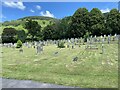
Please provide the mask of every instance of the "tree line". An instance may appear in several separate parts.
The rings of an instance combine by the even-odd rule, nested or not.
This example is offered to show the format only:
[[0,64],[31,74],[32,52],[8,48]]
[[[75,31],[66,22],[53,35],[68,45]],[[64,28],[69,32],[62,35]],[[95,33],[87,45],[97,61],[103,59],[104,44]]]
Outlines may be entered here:
[[79,8],[73,15],[73,16],[63,18],[60,22],[54,24],[46,27],[47,28],[44,28],[43,32],[43,36],[45,40],[48,39],[55,39],[74,38],[85,37],[86,35],[90,36],[89,35],[95,36],[96,34],[96,36],[105,35],[111,34],[112,35],[116,34],[120,34],[120,14],[118,10],[117,9],[113,9],[109,12],[104,14],[105,13],[103,13],[97,8],[93,8],[90,12],[85,8]]
[[[85,8],[80,8],[76,10],[75,13],[71,16],[66,17],[60,20],[58,20],[52,24],[46,26],[42,31],[41,27],[42,26],[38,24],[38,22],[31,19],[27,19],[24,25],[24,28],[28,30],[28,33],[25,34],[22,30],[22,34],[19,34],[20,32],[14,33],[14,34],[12,33],[13,40],[11,40],[10,41],[10,42],[14,41],[15,43],[15,40],[20,39],[21,41],[21,38],[23,42],[25,42],[25,40],[29,40],[32,41],[37,40],[35,41],[42,40],[46,40],[50,39],[55,40],[59,39],[76,38],[84,37],[85,39],[86,35],[88,37],[92,35],[93,36],[107,35],[109,34],[113,35],[116,34],[120,34],[120,14],[118,10],[117,9],[113,9],[109,12],[107,13],[103,13],[97,8],[93,8],[90,12]],[[7,41],[4,40],[8,40],[11,39],[8,37],[4,37],[7,35],[11,36],[10,35],[12,31],[10,32],[8,31],[13,29],[11,29],[7,28],[6,30],[6,27],[3,31],[2,36],[2,41],[5,42]],[[15,31],[14,27],[13,30],[13,31]],[[17,38],[15,37],[16,35],[17,37]],[[22,37],[24,38],[23,40]],[[20,35],[24,35],[22,36]]]

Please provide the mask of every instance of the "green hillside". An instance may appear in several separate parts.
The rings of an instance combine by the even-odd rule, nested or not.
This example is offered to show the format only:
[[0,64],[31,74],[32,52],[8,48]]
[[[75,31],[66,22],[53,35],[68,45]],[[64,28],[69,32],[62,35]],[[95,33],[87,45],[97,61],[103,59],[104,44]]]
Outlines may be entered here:
[[49,17],[39,16],[27,16],[29,17],[24,17],[19,19],[10,21],[6,21],[2,23],[2,27],[0,27],[0,34],[1,34],[4,28],[7,27],[12,27],[18,29],[16,30],[21,30],[21,29],[26,31],[24,28],[24,23],[25,23],[27,19],[31,19],[36,21],[41,25],[42,29],[46,26],[50,24],[52,24],[56,22],[57,21],[59,20],[54,18]]
[[35,20],[33,19],[42,20],[57,20],[57,19],[50,17],[38,16],[29,16],[21,18],[17,19],[20,20],[30,19]]

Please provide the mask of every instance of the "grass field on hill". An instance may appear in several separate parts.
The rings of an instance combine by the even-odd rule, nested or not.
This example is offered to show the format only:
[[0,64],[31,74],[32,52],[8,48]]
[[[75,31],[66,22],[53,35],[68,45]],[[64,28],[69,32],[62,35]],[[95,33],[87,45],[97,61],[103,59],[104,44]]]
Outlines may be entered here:
[[[22,53],[19,52],[19,49],[16,49],[3,47],[2,61],[2,65],[3,77],[6,78],[22,79],[27,80],[31,80],[43,82],[52,83],[69,86],[73,86],[85,88],[117,88],[118,86],[118,45],[116,44],[104,44],[105,52],[104,54],[101,54],[101,46],[102,45],[98,44],[98,50],[85,50],[85,45],[81,45],[80,47],[76,46],[75,45],[75,49],[71,49],[67,48],[59,49],[56,45],[52,45],[44,46],[44,50],[43,53],[36,55],[36,50],[33,48],[31,48],[23,47],[24,52]],[[72,59],[76,56],[78,56],[78,60],[77,62],[73,62]],[[55,54],[55,52],[58,52],[58,54]],[[110,61],[110,64],[108,64],[108,61]]]
[[[0,26],[0,34],[2,34],[4,28],[8,28],[11,27],[16,29],[17,30],[23,30],[27,31],[27,30],[23,28],[25,27],[21,24],[17,26],[10,25],[6,26],[3,26],[5,25]],[[39,25],[41,25],[42,28],[41,28],[43,31],[44,27],[47,27],[45,26],[50,25],[50,20],[35,20],[33,21],[37,21]],[[53,23],[51,20],[51,25]],[[17,20],[16,21],[17,23]],[[44,23],[43,24],[43,22],[44,22]]]

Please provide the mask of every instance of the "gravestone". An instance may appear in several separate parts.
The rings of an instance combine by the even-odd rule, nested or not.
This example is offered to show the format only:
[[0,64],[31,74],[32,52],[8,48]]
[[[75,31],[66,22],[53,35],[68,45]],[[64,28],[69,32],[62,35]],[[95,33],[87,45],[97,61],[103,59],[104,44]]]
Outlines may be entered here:
[[67,44],[67,48],[71,47],[69,46],[71,45]]
[[103,36],[102,41],[103,44],[105,40]]
[[104,35],[104,41],[106,41],[106,35]]
[[73,61],[77,61],[78,59],[77,55],[76,57],[73,58]]
[[38,45],[36,48],[37,54],[41,53],[43,50],[43,46],[42,45]]
[[59,53],[57,52],[54,53],[55,55]]
[[110,35],[108,35],[108,44],[110,44]]
[[72,49],[74,49],[74,45],[72,45]]
[[104,54],[104,44],[102,44],[102,54]]
[[37,53],[38,55],[41,51],[41,47],[39,45],[35,48],[37,49]]
[[115,39],[116,41],[117,39],[117,34],[114,35]]
[[94,42],[97,42],[97,39],[95,34],[94,38]]
[[20,53],[23,53],[23,49],[21,47],[19,50]]
[[71,38],[70,41],[72,44],[74,42],[74,38]]

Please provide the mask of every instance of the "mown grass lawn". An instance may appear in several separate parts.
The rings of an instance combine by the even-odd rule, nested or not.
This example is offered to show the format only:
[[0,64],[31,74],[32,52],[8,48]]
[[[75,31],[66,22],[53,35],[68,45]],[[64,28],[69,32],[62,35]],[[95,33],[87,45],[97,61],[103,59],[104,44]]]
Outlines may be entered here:
[[[5,78],[23,79],[26,80],[33,80],[42,82],[53,83],[62,85],[73,86],[84,88],[117,88],[118,86],[118,45],[116,44],[104,44],[105,52],[104,54],[101,54],[101,46],[102,45],[98,44],[98,50],[85,50],[85,45],[81,45],[80,47],[76,46],[75,45],[75,49],[70,49],[66,48],[60,49],[55,45],[44,46],[44,50],[42,54],[36,55],[36,50],[33,48],[31,48],[23,47],[24,51],[23,53],[19,53],[19,49],[16,49],[3,47],[2,62],[2,68],[3,74],[1,75]],[[77,62],[73,62],[72,59],[76,56],[78,56],[78,60]],[[56,52],[58,52],[58,54],[53,54]],[[108,61],[110,61],[109,65],[108,62]]]

